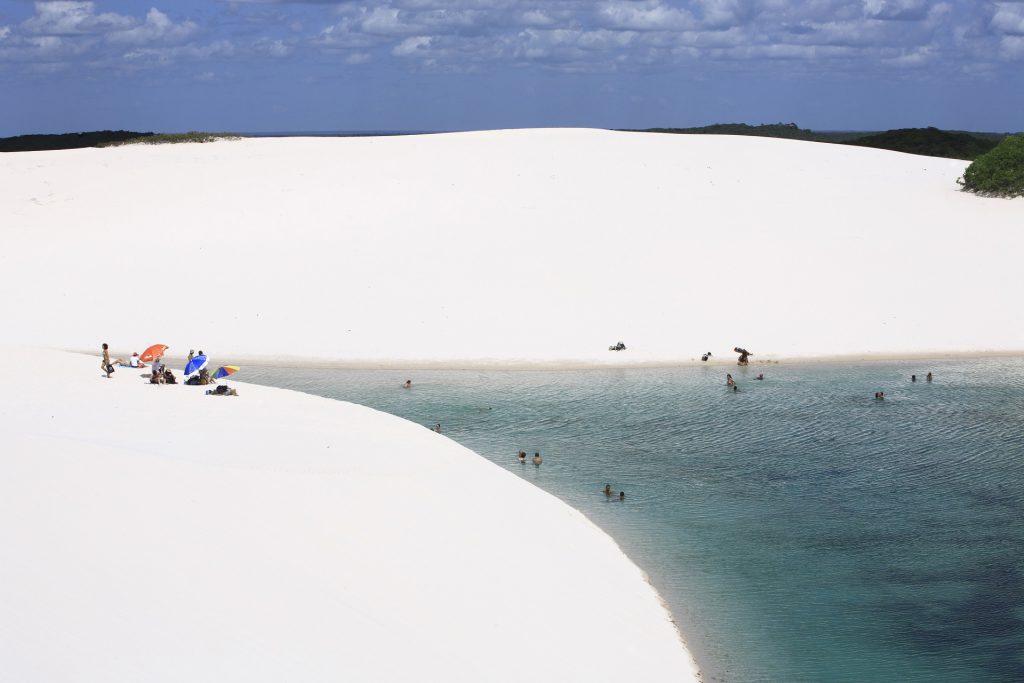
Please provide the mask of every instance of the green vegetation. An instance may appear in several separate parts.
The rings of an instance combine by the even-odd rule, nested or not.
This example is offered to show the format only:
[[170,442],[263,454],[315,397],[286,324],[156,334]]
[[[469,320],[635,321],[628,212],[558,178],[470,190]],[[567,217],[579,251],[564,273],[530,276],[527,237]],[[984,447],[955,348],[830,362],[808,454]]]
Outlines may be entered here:
[[239,135],[231,133],[212,133],[194,131],[186,133],[177,133],[145,134],[134,138],[112,141],[96,145],[100,147],[107,147],[134,144],[167,144],[190,143],[206,143],[221,140],[228,140],[241,139]]
[[226,139],[239,139],[239,135],[228,133],[216,133],[194,132],[175,134],[158,134],[150,132],[114,131],[107,130],[78,133],[26,135],[4,138],[0,138],[0,152],[40,151],[117,146],[125,144],[155,144],[196,142],[200,143]]
[[992,150],[999,142],[998,137],[940,130],[933,127],[914,129],[899,129],[857,138],[844,144],[870,147],[928,156],[967,160],[975,159]]
[[976,159],[966,170],[962,179],[958,180],[964,190],[991,197],[1015,197],[1024,196],[1024,134],[1006,138],[988,153]]
[[106,130],[80,133],[25,135],[5,138],[0,138],[0,152],[42,151],[51,150],[74,149],[99,146],[106,143],[144,138],[154,134],[119,130],[115,131]]
[[794,123],[779,123],[753,126],[746,124],[718,124],[695,128],[668,128],[646,129],[640,132],[733,135],[745,135],[864,146],[920,155],[969,160],[974,159],[994,148],[1006,135],[994,133],[977,133],[957,131],[945,131],[934,128],[902,129],[878,132],[828,131],[814,131],[801,128]]

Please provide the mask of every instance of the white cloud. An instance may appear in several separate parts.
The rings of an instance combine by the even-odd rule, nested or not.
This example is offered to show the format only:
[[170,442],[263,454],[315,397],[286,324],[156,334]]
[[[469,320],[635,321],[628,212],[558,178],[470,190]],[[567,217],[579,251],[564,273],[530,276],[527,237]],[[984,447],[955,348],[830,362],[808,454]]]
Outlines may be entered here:
[[1024,35],[1024,3],[1004,3],[996,3],[996,11],[993,16],[991,22],[991,27],[995,30],[1001,33],[1015,35]]
[[371,55],[367,53],[352,53],[345,57],[343,61],[345,64],[352,65],[358,65],[367,63],[371,61]]
[[164,13],[155,8],[150,8],[143,22],[129,29],[113,31],[107,37],[112,43],[139,44],[158,42],[178,43],[196,33],[198,27],[191,21],[186,21],[176,24]]
[[428,36],[415,36],[407,38],[393,48],[392,52],[395,56],[404,57],[415,55],[416,53],[425,54],[432,42],[432,37]]
[[927,0],[864,0],[863,3],[865,12],[868,16],[876,19],[904,21],[909,20],[921,20],[927,17],[930,8]]
[[62,36],[103,33],[130,28],[135,23],[133,18],[112,13],[96,13],[94,1],[51,0],[34,2],[35,15],[24,22],[21,27],[25,32],[33,34]]
[[692,28],[696,25],[693,17],[688,11],[668,6],[660,0],[642,0],[638,2],[631,0],[605,0],[598,4],[597,15],[605,27],[622,30],[661,31],[677,31]]
[[142,65],[149,64],[167,64],[181,59],[196,60],[202,60],[214,57],[230,57],[236,54],[236,47],[231,42],[223,40],[203,45],[194,44],[177,46],[136,48],[122,56],[124,60]]
[[251,49],[254,54],[276,58],[282,58],[288,56],[293,49],[283,41],[279,39],[262,38],[255,41],[251,44]]
[[1024,59],[1024,36],[1004,36],[1000,41],[1000,55],[1003,59],[1012,60]]

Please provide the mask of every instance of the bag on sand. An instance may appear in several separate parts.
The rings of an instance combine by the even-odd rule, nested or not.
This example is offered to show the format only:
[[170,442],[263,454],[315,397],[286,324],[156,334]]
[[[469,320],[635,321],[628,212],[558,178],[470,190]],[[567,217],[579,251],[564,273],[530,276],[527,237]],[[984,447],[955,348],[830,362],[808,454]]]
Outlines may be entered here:
[[108,373],[112,373],[116,370],[115,369],[112,364],[107,364],[104,370]]

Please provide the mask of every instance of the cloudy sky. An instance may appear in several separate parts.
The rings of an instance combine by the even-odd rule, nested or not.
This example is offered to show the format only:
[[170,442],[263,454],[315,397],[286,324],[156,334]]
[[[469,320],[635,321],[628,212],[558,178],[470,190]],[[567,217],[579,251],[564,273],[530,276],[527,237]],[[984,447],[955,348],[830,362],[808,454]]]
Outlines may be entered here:
[[1024,131],[1024,0],[998,2],[953,0],[358,0],[146,0],[44,1],[0,0],[0,135],[119,128],[138,130],[325,131],[348,130],[447,130],[539,126],[651,127],[701,125],[716,122],[794,122],[809,128],[862,130],[917,126],[1002,131]]

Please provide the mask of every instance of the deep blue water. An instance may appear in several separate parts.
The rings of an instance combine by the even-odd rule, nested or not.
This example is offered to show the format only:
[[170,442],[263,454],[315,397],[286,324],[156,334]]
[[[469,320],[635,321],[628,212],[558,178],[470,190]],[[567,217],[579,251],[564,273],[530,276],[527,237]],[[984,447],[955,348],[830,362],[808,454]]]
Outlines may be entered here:
[[[836,682],[901,681],[939,683],[1024,682],[1024,359],[981,360],[587,371],[393,371],[244,368],[237,378],[366,404],[426,425],[440,422],[446,435],[577,507],[611,534],[665,598],[709,681]],[[518,449],[544,454],[541,468],[516,462]],[[608,501],[600,491],[606,483],[626,492],[626,502]],[[727,370],[736,375],[741,391],[729,393],[723,384]],[[399,388],[407,377],[414,381],[411,391]],[[884,402],[872,399],[878,389],[887,392]]]

